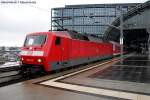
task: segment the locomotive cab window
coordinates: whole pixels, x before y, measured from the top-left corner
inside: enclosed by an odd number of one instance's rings
[[[28,36],[27,36],[25,41],[24,46],[41,46],[45,44],[46,38],[48,36],[44,35],[30,35]]]
[[[60,37],[56,37],[55,44],[56,45],[60,45],[61,43],[61,38]]]

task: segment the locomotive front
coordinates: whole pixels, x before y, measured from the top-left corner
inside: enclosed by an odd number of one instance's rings
[[[47,49],[46,48],[47,37],[48,37],[46,33],[35,33],[27,35],[25,40],[24,45],[21,50],[20,56],[21,58],[22,66],[21,66],[23,71],[27,71],[25,70],[30,69],[34,67],[35,70],[35,68],[39,69],[43,69],[44,65],[45,67],[46,61],[46,53],[45,53]]]

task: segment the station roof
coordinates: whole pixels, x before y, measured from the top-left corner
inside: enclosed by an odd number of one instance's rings
[[[129,19],[134,16],[141,13],[142,11],[143,13],[146,9],[150,9],[150,1],[148,1],[142,4],[140,4],[130,10],[124,14],[123,15],[123,21],[127,21],[125,20]],[[107,39],[109,38],[109,36],[114,35],[117,33],[114,34],[113,32],[117,30],[112,27],[109,27],[105,32],[104,38]],[[118,27],[119,25],[120,27],[120,16],[114,20],[111,25],[114,26]]]
[[[67,5],[64,7],[69,8],[85,8],[94,7],[92,8],[101,7],[106,7],[119,6],[136,6],[137,4],[141,4],[139,3],[112,3],[108,4],[87,4],[73,5]]]
[[[124,6],[135,6],[140,4],[142,3],[112,3],[108,4],[86,4],[72,5],[65,5],[65,7],[51,8],[56,10],[57,9],[69,9],[76,8],[74,9],[83,8],[100,8],[111,7],[122,6],[126,7]]]

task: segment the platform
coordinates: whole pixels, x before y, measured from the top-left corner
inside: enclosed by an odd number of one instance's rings
[[[122,64],[120,62],[119,58],[116,58],[109,60],[105,62],[98,62],[73,69],[69,70],[70,71],[65,71],[54,74],[49,75],[36,79],[30,80],[25,82],[19,83],[13,85],[7,86],[0,88],[0,96],[2,100],[31,100],[35,99],[40,100],[84,100],[82,99],[91,100],[122,100],[126,99],[141,100],[150,100],[150,86],[149,82],[150,80],[148,76],[149,76],[149,60],[146,56],[136,55],[128,55],[124,60]]]

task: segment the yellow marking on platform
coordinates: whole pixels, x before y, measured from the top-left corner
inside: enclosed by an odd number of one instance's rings
[[[146,100],[144,99],[150,100],[150,96],[142,95],[137,94],[133,93],[122,92],[114,90],[103,89],[90,87],[76,85],[64,83],[57,82],[48,81],[40,83],[44,85],[45,85],[59,88],[64,89],[75,91],[87,93],[98,95],[102,96],[101,95],[113,97],[126,99],[135,100]]]

